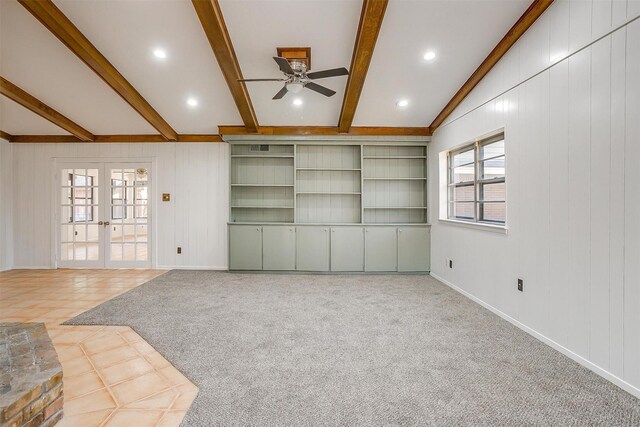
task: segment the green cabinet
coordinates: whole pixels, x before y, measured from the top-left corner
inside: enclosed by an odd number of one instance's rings
[[[398,256],[397,227],[367,227],[365,231],[365,271],[372,272],[394,272],[398,270]]]
[[[300,271],[329,271],[330,261],[330,244],[329,227],[325,226],[303,226],[301,227],[296,227],[296,241],[297,263],[296,269]]]
[[[421,272],[430,270],[430,229],[427,227],[398,227],[398,271],[403,272]]]
[[[289,270],[295,270],[296,260],[296,235],[294,226],[263,226],[262,246],[263,260],[263,270],[278,270],[282,271]]]
[[[229,268],[232,270],[262,270],[262,227],[254,225],[231,225],[229,228],[229,243],[230,247],[229,254]]]
[[[331,271],[346,272],[355,272],[364,270],[364,231],[363,227],[331,227]]]

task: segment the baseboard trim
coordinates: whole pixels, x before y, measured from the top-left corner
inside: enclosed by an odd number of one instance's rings
[[[229,267],[225,266],[190,266],[178,265],[174,266],[168,265],[158,265],[154,268],[159,269],[164,269],[187,270],[202,270],[223,271],[227,271]]]
[[[475,302],[519,328],[534,337],[548,345],[578,363],[609,381],[638,398],[640,398],[640,389],[627,382],[602,368],[542,334],[520,322],[475,296],[462,289],[445,279],[431,272],[431,276],[466,297]]]
[[[9,269],[11,270],[50,270],[55,268],[48,265],[46,266],[14,266]]]

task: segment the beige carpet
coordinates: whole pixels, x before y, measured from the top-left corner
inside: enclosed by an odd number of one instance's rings
[[[71,324],[130,325],[201,389],[183,424],[188,426],[237,425],[274,426],[396,425],[477,426],[557,426],[580,425],[625,426],[640,425],[640,401],[430,277],[426,276],[305,275],[235,274],[220,272],[172,271],[72,319]]]

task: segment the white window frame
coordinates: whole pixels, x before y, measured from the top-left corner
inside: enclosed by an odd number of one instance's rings
[[[482,193],[484,185],[500,183],[506,183],[506,142],[504,154],[483,159],[480,159],[480,151],[482,147],[499,141],[505,141],[504,132],[500,132],[456,149],[447,152],[447,220],[454,221],[468,222],[468,223],[506,227],[507,221],[505,212],[505,221],[487,220],[483,218],[484,203],[499,203],[503,202],[506,210],[507,201],[506,192],[505,190],[505,200],[487,202],[483,200]],[[474,199],[467,202],[474,205],[474,218],[462,217],[458,217],[453,214],[454,204],[453,196],[455,188],[462,187],[473,187]],[[473,165],[474,171],[474,179],[471,181],[455,183],[453,180],[453,172],[454,168],[453,163],[454,156],[469,151],[473,151],[473,161],[468,163],[456,166],[457,167]],[[481,179],[481,172],[484,162],[505,156],[505,175],[497,178]]]

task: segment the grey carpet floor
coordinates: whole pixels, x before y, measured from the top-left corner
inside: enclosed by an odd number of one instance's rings
[[[428,276],[259,275],[196,271],[172,271],[72,319],[69,324],[129,325],[201,389],[182,425],[190,426],[239,425],[274,426],[435,425],[439,426],[566,425],[640,426],[640,401],[493,314]]]

